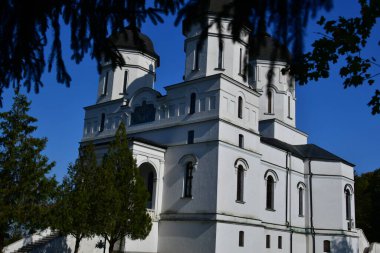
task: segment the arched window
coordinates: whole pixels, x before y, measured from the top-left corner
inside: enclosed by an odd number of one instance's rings
[[[146,204],[146,208],[151,209],[155,209],[156,185],[156,179],[157,179],[156,175],[156,171],[153,165],[148,162],[143,162],[139,167],[140,174],[144,182],[146,188],[149,194],[149,197]]]
[[[330,241],[328,240],[324,240],[323,243],[323,249],[324,251],[322,252],[331,252],[330,249]]]
[[[298,190],[299,196],[299,216],[303,216],[304,215],[303,210],[304,209],[303,206],[303,196],[304,190],[301,186]]]
[[[223,60],[224,48],[224,44],[221,40],[219,43],[218,59],[218,64],[217,68],[219,69],[223,69]]]
[[[244,169],[242,165],[239,165],[237,171],[237,194],[236,201],[243,202],[244,192]]]
[[[271,210],[275,209],[274,208],[274,180],[272,176],[270,174],[267,178],[267,186],[266,203],[266,209]]]
[[[347,189],[349,188],[345,189],[345,194],[346,210],[346,220],[351,220],[351,193],[349,189]]]
[[[191,93],[190,100],[190,109],[189,113],[191,114],[194,114],[195,113],[196,101],[196,93]]]
[[[192,196],[192,188],[193,170],[193,164],[192,162],[188,162],[186,166],[185,176],[184,191],[184,197],[189,198],[193,197]]]
[[[243,100],[241,96],[239,96],[238,99],[238,118],[242,119],[243,117]]]
[[[268,113],[271,114],[273,113],[273,107],[272,109],[273,99],[273,95],[272,91],[269,90],[267,95],[268,97],[268,106],[267,104],[268,108]]]

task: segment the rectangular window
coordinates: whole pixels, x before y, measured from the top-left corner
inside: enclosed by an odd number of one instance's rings
[[[288,118],[291,118],[291,100],[289,95],[288,98]]]
[[[244,247],[244,231],[239,231],[239,247]]]
[[[194,142],[194,130],[190,130],[192,131],[188,131],[188,137],[187,144],[193,144]]]
[[[278,249],[282,249],[282,236],[278,236]]]
[[[218,69],[222,69],[223,67],[223,56],[224,46],[222,41],[219,41],[219,45],[218,60]]]
[[[107,71],[104,78],[104,82],[103,86],[102,95],[106,95],[107,93],[108,86],[109,76],[109,71]]]
[[[239,74],[243,74],[243,57],[242,48],[240,48],[239,61]]]
[[[244,136],[241,134],[239,134],[239,146],[240,148],[244,148]]]
[[[101,115],[101,121],[99,129],[99,133],[100,132],[104,131],[105,121],[105,115],[103,112]]]
[[[126,90],[127,92],[128,80],[128,73],[127,69],[124,73],[124,77],[123,88],[123,94],[127,94]]]
[[[330,252],[330,241],[328,240],[324,240],[323,245],[323,246],[324,251],[322,252]]]
[[[197,45],[196,48],[194,50],[193,66],[193,70],[195,71],[199,70],[199,49]]]
[[[270,235],[266,235],[266,248],[270,248]]]

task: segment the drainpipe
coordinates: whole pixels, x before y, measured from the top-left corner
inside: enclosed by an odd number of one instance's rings
[[[313,249],[313,253],[315,253],[315,233],[313,221],[313,206],[312,189],[312,176],[313,176],[311,168],[311,160],[309,160],[309,179],[310,191],[309,189],[310,195],[310,223],[312,236],[312,240],[313,246],[312,244]]]

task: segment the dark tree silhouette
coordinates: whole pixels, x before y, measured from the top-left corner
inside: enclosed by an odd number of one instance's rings
[[[108,60],[112,59],[114,67],[124,64],[121,56],[107,38],[114,32],[123,32],[126,26],[140,26],[149,19],[155,24],[163,22],[162,15],[173,14],[178,14],[176,24],[184,20],[196,20],[204,14],[212,9],[218,17],[217,22],[223,17],[228,16],[233,18],[231,28],[236,40],[245,25],[250,26],[255,33],[260,22],[273,27],[277,39],[286,46],[292,45],[294,56],[300,56],[302,52],[304,29],[310,17],[314,16],[320,8],[331,9],[331,0],[231,0],[227,1],[215,0],[161,0],[149,1],[141,0],[107,1],[85,0],[38,0],[34,1],[20,0],[5,0],[0,2],[0,67],[0,94],[10,86],[18,88],[24,85],[29,92],[32,88],[37,93],[43,85],[41,77],[46,68],[49,72],[56,65],[56,77],[58,82],[69,86],[71,81],[70,76],[66,69],[62,54],[60,31],[62,24],[68,25],[71,30],[71,58],[79,64],[87,53],[98,62],[98,70],[102,59]],[[47,33],[50,27],[53,31],[52,46],[49,56],[45,60],[45,52],[48,39]]]

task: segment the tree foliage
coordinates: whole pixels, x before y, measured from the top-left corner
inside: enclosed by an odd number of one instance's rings
[[[55,64],[58,82],[69,86],[71,81],[70,76],[66,69],[62,49],[60,34],[61,26],[66,25],[70,27],[71,59],[77,63],[81,62],[86,53],[97,60],[99,70],[101,61],[104,56],[106,60],[112,59],[114,67],[124,63],[121,56],[107,38],[112,32],[122,32],[127,25],[140,27],[143,23],[149,20],[155,24],[162,23],[164,15],[177,14],[176,25],[184,19],[196,19],[207,11],[210,2],[216,2],[220,0],[156,0],[152,1],[138,0],[109,1],[81,0],[39,0],[35,1],[15,0],[0,1],[0,66],[0,96],[4,89],[12,85],[16,87],[25,86],[29,92],[33,88],[37,93],[42,86],[41,76],[47,66],[49,72]],[[224,16],[232,14],[232,21],[231,28],[236,40],[245,25],[249,25],[255,32],[258,28],[258,22],[265,22],[274,29],[276,38],[286,45],[291,45],[295,55],[301,55],[303,43],[304,29],[310,17],[314,17],[319,9],[331,9],[331,0],[263,0],[259,1],[249,0],[221,1],[226,4],[220,12],[217,22]],[[50,53],[46,61],[45,56],[46,46],[50,37],[47,34],[50,27],[53,33]]]
[[[37,127],[33,125],[37,120],[27,114],[29,110],[30,104],[25,96],[17,94],[14,98],[14,103],[10,111],[6,112],[0,113],[0,213],[0,252],[4,245],[4,241],[10,237],[8,233],[16,228],[28,229],[35,228],[41,228],[47,226],[45,218],[52,202],[55,192],[56,186],[56,182],[54,178],[49,178],[45,175],[54,167],[54,162],[50,163],[47,157],[42,154],[47,142],[46,138],[36,138],[32,136]]]
[[[121,124],[116,133],[115,138],[110,145],[109,149],[103,160],[102,166],[98,166],[95,176],[94,182],[96,186],[92,191],[97,197],[93,211],[93,218],[97,225],[96,234],[105,238],[109,243],[109,252],[113,251],[116,242],[124,239],[126,236],[132,239],[145,239],[149,233],[152,225],[150,217],[146,210],[146,205],[149,194],[139,173],[136,163],[128,146],[125,125]]]
[[[366,57],[362,54],[367,45],[372,33],[374,32],[375,25],[380,16],[380,2],[376,0],[358,0],[361,8],[360,16],[348,18],[340,17],[336,20],[326,20],[323,16],[317,23],[322,26],[324,32],[323,36],[312,44],[313,50],[304,55],[303,60],[293,66],[293,70],[302,85],[311,80],[317,80],[320,78],[328,78],[330,74],[330,66],[337,63],[341,59],[343,59],[343,65],[340,69],[339,75],[343,78],[344,88],[351,87],[357,87],[364,84],[372,85],[376,82],[374,78],[380,74],[380,66],[376,61],[374,54]],[[372,114],[376,114],[380,113],[380,89],[378,88],[368,104],[372,109]]]
[[[64,178],[59,196],[55,208],[53,224],[62,234],[71,235],[76,239],[74,253],[77,253],[79,249],[81,240],[86,237],[90,237],[94,235],[95,225],[92,217],[94,201],[97,201],[97,197],[93,194],[93,190],[96,186],[94,183],[94,173],[96,172],[97,162],[93,145],[90,144],[81,148],[79,157],[74,164],[69,165],[68,175]]]
[[[380,242],[380,235],[378,231],[380,224],[380,219],[379,215],[380,205],[379,198],[380,200],[380,168],[372,172],[365,173],[359,176],[357,174],[355,177],[355,192],[356,226],[362,228],[367,238],[371,242]]]

